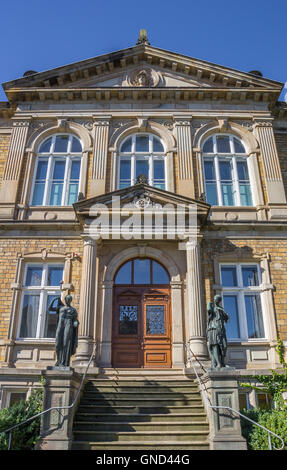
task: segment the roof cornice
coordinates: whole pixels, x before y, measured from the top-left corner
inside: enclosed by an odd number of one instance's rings
[[[71,87],[73,90],[73,85],[80,81],[94,78],[98,79],[108,74],[118,72],[125,69],[130,66],[136,66],[145,63],[151,66],[156,66],[162,69],[183,74],[186,78],[203,80],[210,86],[215,88],[271,88],[278,93],[282,91],[283,84],[279,82],[261,77],[255,75],[190,57],[150,46],[141,44],[133,47],[121,50],[89,59],[20,78],[3,84],[3,87],[8,97],[8,91],[12,89],[33,88],[54,88],[61,89]]]
[[[69,102],[74,101],[81,101],[86,102],[87,100],[106,101],[115,100],[122,101],[126,100],[141,101],[151,101],[164,102],[169,100],[180,101],[190,101],[215,100],[220,99],[229,102],[233,101],[244,102],[248,100],[270,102],[274,105],[277,101],[278,97],[278,91],[271,88],[238,88],[184,87],[162,87],[154,88],[132,87],[104,87],[82,88],[30,88],[11,88],[6,93],[10,103],[40,101],[50,101],[54,102],[65,101]]]

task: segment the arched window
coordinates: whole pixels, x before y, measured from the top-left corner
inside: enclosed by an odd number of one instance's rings
[[[40,145],[38,153],[34,176],[31,204],[35,206],[69,206],[77,201],[81,166],[82,146],[80,140],[76,137],[70,134],[58,134],[48,138]]]
[[[253,205],[249,173],[249,169],[248,156],[244,145],[240,139],[234,136],[220,134],[209,137],[204,143],[202,149],[206,198],[208,203],[212,205],[225,206],[251,206]]]
[[[163,144],[159,137],[151,134],[133,134],[133,135],[125,139],[120,146],[118,173],[118,187],[119,189],[131,186],[135,184],[138,176],[142,174],[147,176],[149,185],[162,189],[166,189],[166,165],[165,152]]]
[[[169,275],[165,269],[162,265],[155,261],[151,259],[145,258],[137,258],[127,262],[120,267],[116,274],[115,279],[115,284],[126,285],[151,285],[149,284],[158,285],[166,285],[170,283]]]

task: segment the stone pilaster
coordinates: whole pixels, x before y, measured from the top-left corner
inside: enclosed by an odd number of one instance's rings
[[[178,192],[183,195],[193,198],[195,196],[194,177],[193,166],[192,149],[191,126],[191,120],[184,118],[176,118],[175,121],[176,134],[177,138],[178,156]]]
[[[189,334],[190,338],[190,347],[194,354],[201,358],[207,358],[207,352],[205,332],[205,311],[203,303],[202,279],[201,272],[200,247],[198,240],[192,240],[186,243],[187,269],[187,285],[188,307]]]
[[[90,196],[94,196],[99,195],[105,193],[105,184],[107,163],[108,149],[108,140],[110,120],[111,116],[101,116],[94,119],[94,129],[93,133],[94,141],[93,155],[92,168],[92,175],[90,183],[90,189],[91,193]]]
[[[14,214],[16,200],[20,177],[23,161],[27,137],[30,123],[30,119],[18,119],[13,121],[13,127],[10,144],[5,167],[0,194],[1,213],[0,218],[13,218]]]
[[[96,284],[95,280],[96,274],[96,267],[97,247],[96,240],[89,238],[85,238],[84,243],[82,268],[80,302],[79,327],[79,333],[78,346],[75,359],[73,365],[79,366],[86,365],[92,352],[92,341],[95,316],[95,308]]]
[[[184,344],[183,329],[184,321],[183,317],[182,298],[182,281],[171,281],[170,285],[171,289],[171,306],[173,315],[172,318],[173,342],[173,355],[172,353],[173,361],[173,366],[178,367],[184,367]]]
[[[257,137],[259,141],[263,162],[264,173],[268,202],[271,208],[271,218],[287,217],[287,212],[286,208],[281,208],[277,205],[286,205],[286,196],[283,183],[281,169],[275,141],[272,122],[272,118],[266,119],[254,119],[255,123],[254,127],[255,127]],[[278,207],[272,207],[273,204]]]
[[[106,281],[102,283],[102,310],[101,315],[102,321],[101,334],[98,353],[98,359],[100,367],[111,367],[112,357],[112,344],[111,340],[112,330],[112,323],[113,301],[113,281]]]

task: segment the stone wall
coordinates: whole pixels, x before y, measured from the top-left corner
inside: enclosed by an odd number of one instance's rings
[[[214,294],[213,285],[215,284],[214,265],[214,258],[222,256],[226,256],[226,254],[234,252],[234,259],[230,258],[231,262],[237,262],[252,261],[254,255],[269,254],[269,262],[271,282],[275,287],[273,294],[277,330],[282,340],[287,340],[287,240],[275,240],[269,239],[253,240],[249,239],[241,240],[208,240],[203,240],[202,253],[203,276],[205,287],[206,302],[210,301]],[[240,257],[240,250],[242,250],[242,257]]]
[[[7,338],[12,303],[13,291],[10,285],[15,282],[15,276],[18,258],[21,253],[27,253],[40,252],[44,249],[63,254],[70,252],[76,252],[81,258],[82,254],[82,241],[74,239],[69,240],[61,239],[27,239],[1,239],[0,250],[0,280],[1,290],[0,313],[0,342]],[[74,292],[70,292],[73,296],[73,304],[76,309],[79,309],[81,268],[81,262],[77,260],[71,263],[71,282],[74,288]],[[0,362],[4,357],[4,347],[0,346]],[[40,261],[44,261],[40,257]]]

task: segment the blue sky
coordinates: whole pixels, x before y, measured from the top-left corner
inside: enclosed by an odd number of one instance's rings
[[[287,63],[286,56],[287,34],[287,0],[274,0],[270,2],[263,0],[216,0],[145,0],[141,1],[131,0],[54,0],[46,1],[26,0],[2,1],[0,8],[1,21],[0,36],[0,83],[21,77],[26,70],[42,71],[135,45],[141,28],[147,29],[151,45],[248,72],[255,69],[260,70],[265,77],[283,82],[287,82]],[[1,87],[0,100],[7,100]]]

